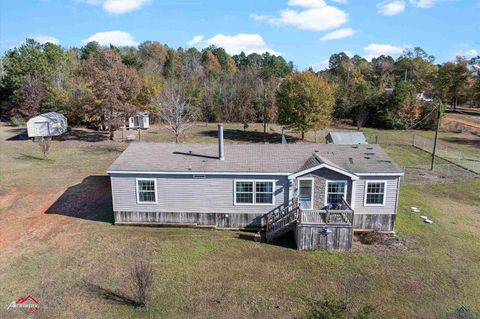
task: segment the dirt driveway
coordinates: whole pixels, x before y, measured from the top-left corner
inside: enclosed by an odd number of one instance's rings
[[[52,141],[51,150],[45,160],[42,155],[38,146],[34,143],[22,138],[23,130],[0,125],[0,217],[2,221],[0,225],[0,258],[11,256],[35,242],[47,241],[68,228],[81,228],[88,220],[104,223],[112,223],[113,219],[111,195],[109,178],[105,173],[107,167],[120,153],[124,145],[99,139],[92,143],[94,132],[88,132],[89,140],[71,139]]]

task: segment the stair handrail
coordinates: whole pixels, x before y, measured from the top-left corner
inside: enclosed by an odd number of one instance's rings
[[[301,210],[298,204],[298,200],[295,198],[293,198],[291,204],[285,207],[280,206],[279,208],[265,215],[265,225],[267,233],[276,231],[284,227],[289,224],[293,221],[297,221],[298,223],[299,213]]]

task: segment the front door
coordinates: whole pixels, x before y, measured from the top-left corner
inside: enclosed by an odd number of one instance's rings
[[[303,210],[313,209],[313,186],[314,182],[313,178],[301,178],[299,179],[298,180],[298,198],[300,206],[300,208],[305,209]]]

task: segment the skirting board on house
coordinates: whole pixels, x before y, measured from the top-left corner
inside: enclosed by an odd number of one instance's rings
[[[123,212],[117,211],[114,212],[115,224],[158,224],[167,225],[184,224],[189,227],[207,227],[226,228],[249,229],[261,229],[261,218],[263,214],[229,213],[230,214],[220,213],[176,213],[156,212]]]
[[[396,215],[394,214],[354,214],[354,219],[353,226],[355,230],[369,230],[386,231],[393,232],[395,223]]]
[[[223,213],[188,213],[144,212],[126,212],[114,211],[115,224],[146,225],[181,226],[188,227],[214,227],[218,229],[235,229],[254,230],[261,229],[261,221],[263,214],[231,213],[227,214]],[[372,230],[393,232],[396,215],[392,214],[354,214],[354,222],[353,227],[355,231],[364,230]]]

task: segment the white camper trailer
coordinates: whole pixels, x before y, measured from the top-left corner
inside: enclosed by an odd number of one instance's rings
[[[67,131],[68,125],[67,120],[65,116],[59,113],[55,112],[49,112],[47,113],[41,114],[28,120],[27,125],[28,138],[48,137],[57,136],[61,135]]]
[[[145,112],[140,112],[136,114],[136,115],[129,118],[129,129],[148,129],[149,127],[149,113]]]

